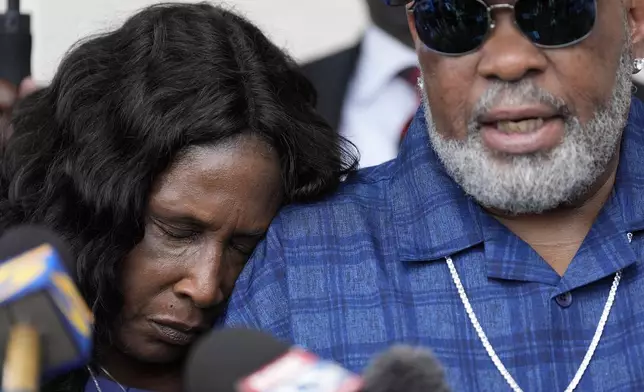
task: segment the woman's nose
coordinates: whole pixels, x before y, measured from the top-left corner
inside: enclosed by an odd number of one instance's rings
[[[221,287],[221,268],[222,264],[223,247],[217,246],[205,256],[202,252],[199,256],[195,255],[195,260],[187,265],[185,277],[175,284],[174,290],[177,295],[188,297],[198,308],[209,308],[217,305],[225,299]]]

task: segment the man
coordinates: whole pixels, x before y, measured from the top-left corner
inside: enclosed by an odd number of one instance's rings
[[[366,0],[372,23],[366,30],[359,44],[303,66],[303,70],[318,90],[318,109],[330,124],[357,146],[361,155],[360,163],[361,167],[373,166],[394,158],[397,154],[403,134],[420,103],[416,82],[418,75],[416,57],[404,10],[400,9],[391,9],[381,0]]]
[[[631,104],[632,73],[642,69],[644,49],[644,0],[491,1],[489,8],[476,1],[418,0],[409,5],[409,20],[423,74],[426,107],[414,120],[397,160],[356,174],[332,197],[316,204],[288,207],[279,216],[238,281],[223,324],[260,327],[359,372],[371,357],[397,341],[431,347],[442,362],[454,391],[644,391],[644,104],[635,99]]]

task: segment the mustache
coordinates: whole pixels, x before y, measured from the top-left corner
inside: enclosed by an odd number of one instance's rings
[[[469,124],[475,125],[480,123],[480,119],[487,115],[493,108],[501,106],[506,107],[534,105],[547,106],[558,115],[565,118],[571,115],[571,112],[564,100],[539,87],[532,81],[528,79],[523,79],[520,81],[514,82],[494,81],[485,91],[474,106]]]

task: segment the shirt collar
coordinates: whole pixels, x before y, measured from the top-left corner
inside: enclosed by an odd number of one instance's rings
[[[399,244],[399,256],[403,261],[434,260],[453,254],[482,242],[483,238],[478,221],[478,207],[448,175],[430,145],[423,109],[421,104],[401,146],[399,154],[394,163],[397,168],[396,173],[392,181],[392,202],[393,220]]]
[[[371,26],[366,31],[362,41],[360,55],[352,85],[353,98],[359,101],[367,101],[373,99],[381,89],[403,70],[410,67],[417,66],[418,62],[417,57],[414,51],[376,26]]]
[[[615,198],[619,204],[623,219],[624,229],[632,232],[644,230],[644,104],[638,99],[633,96],[627,124],[625,129],[620,152],[620,160],[616,176]]]
[[[395,159],[396,174],[391,183],[393,220],[399,247],[400,258],[404,261],[434,260],[450,256],[482,243],[484,239],[480,222],[482,209],[449,177],[430,145],[422,105],[416,115],[401,146],[399,156]],[[618,205],[616,209],[621,211],[622,230],[635,231],[644,230],[644,104],[634,97],[623,136],[613,200],[617,200]]]

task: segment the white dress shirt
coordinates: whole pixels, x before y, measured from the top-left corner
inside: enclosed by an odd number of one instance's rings
[[[413,50],[378,28],[372,25],[366,32],[361,45],[361,51],[353,78],[348,87],[347,94],[343,107],[339,129],[340,133],[354,143],[360,151],[360,167],[373,166],[395,158],[397,154],[402,130],[404,126],[418,108],[418,96],[413,86],[397,75],[403,70],[418,65],[417,56]]]

